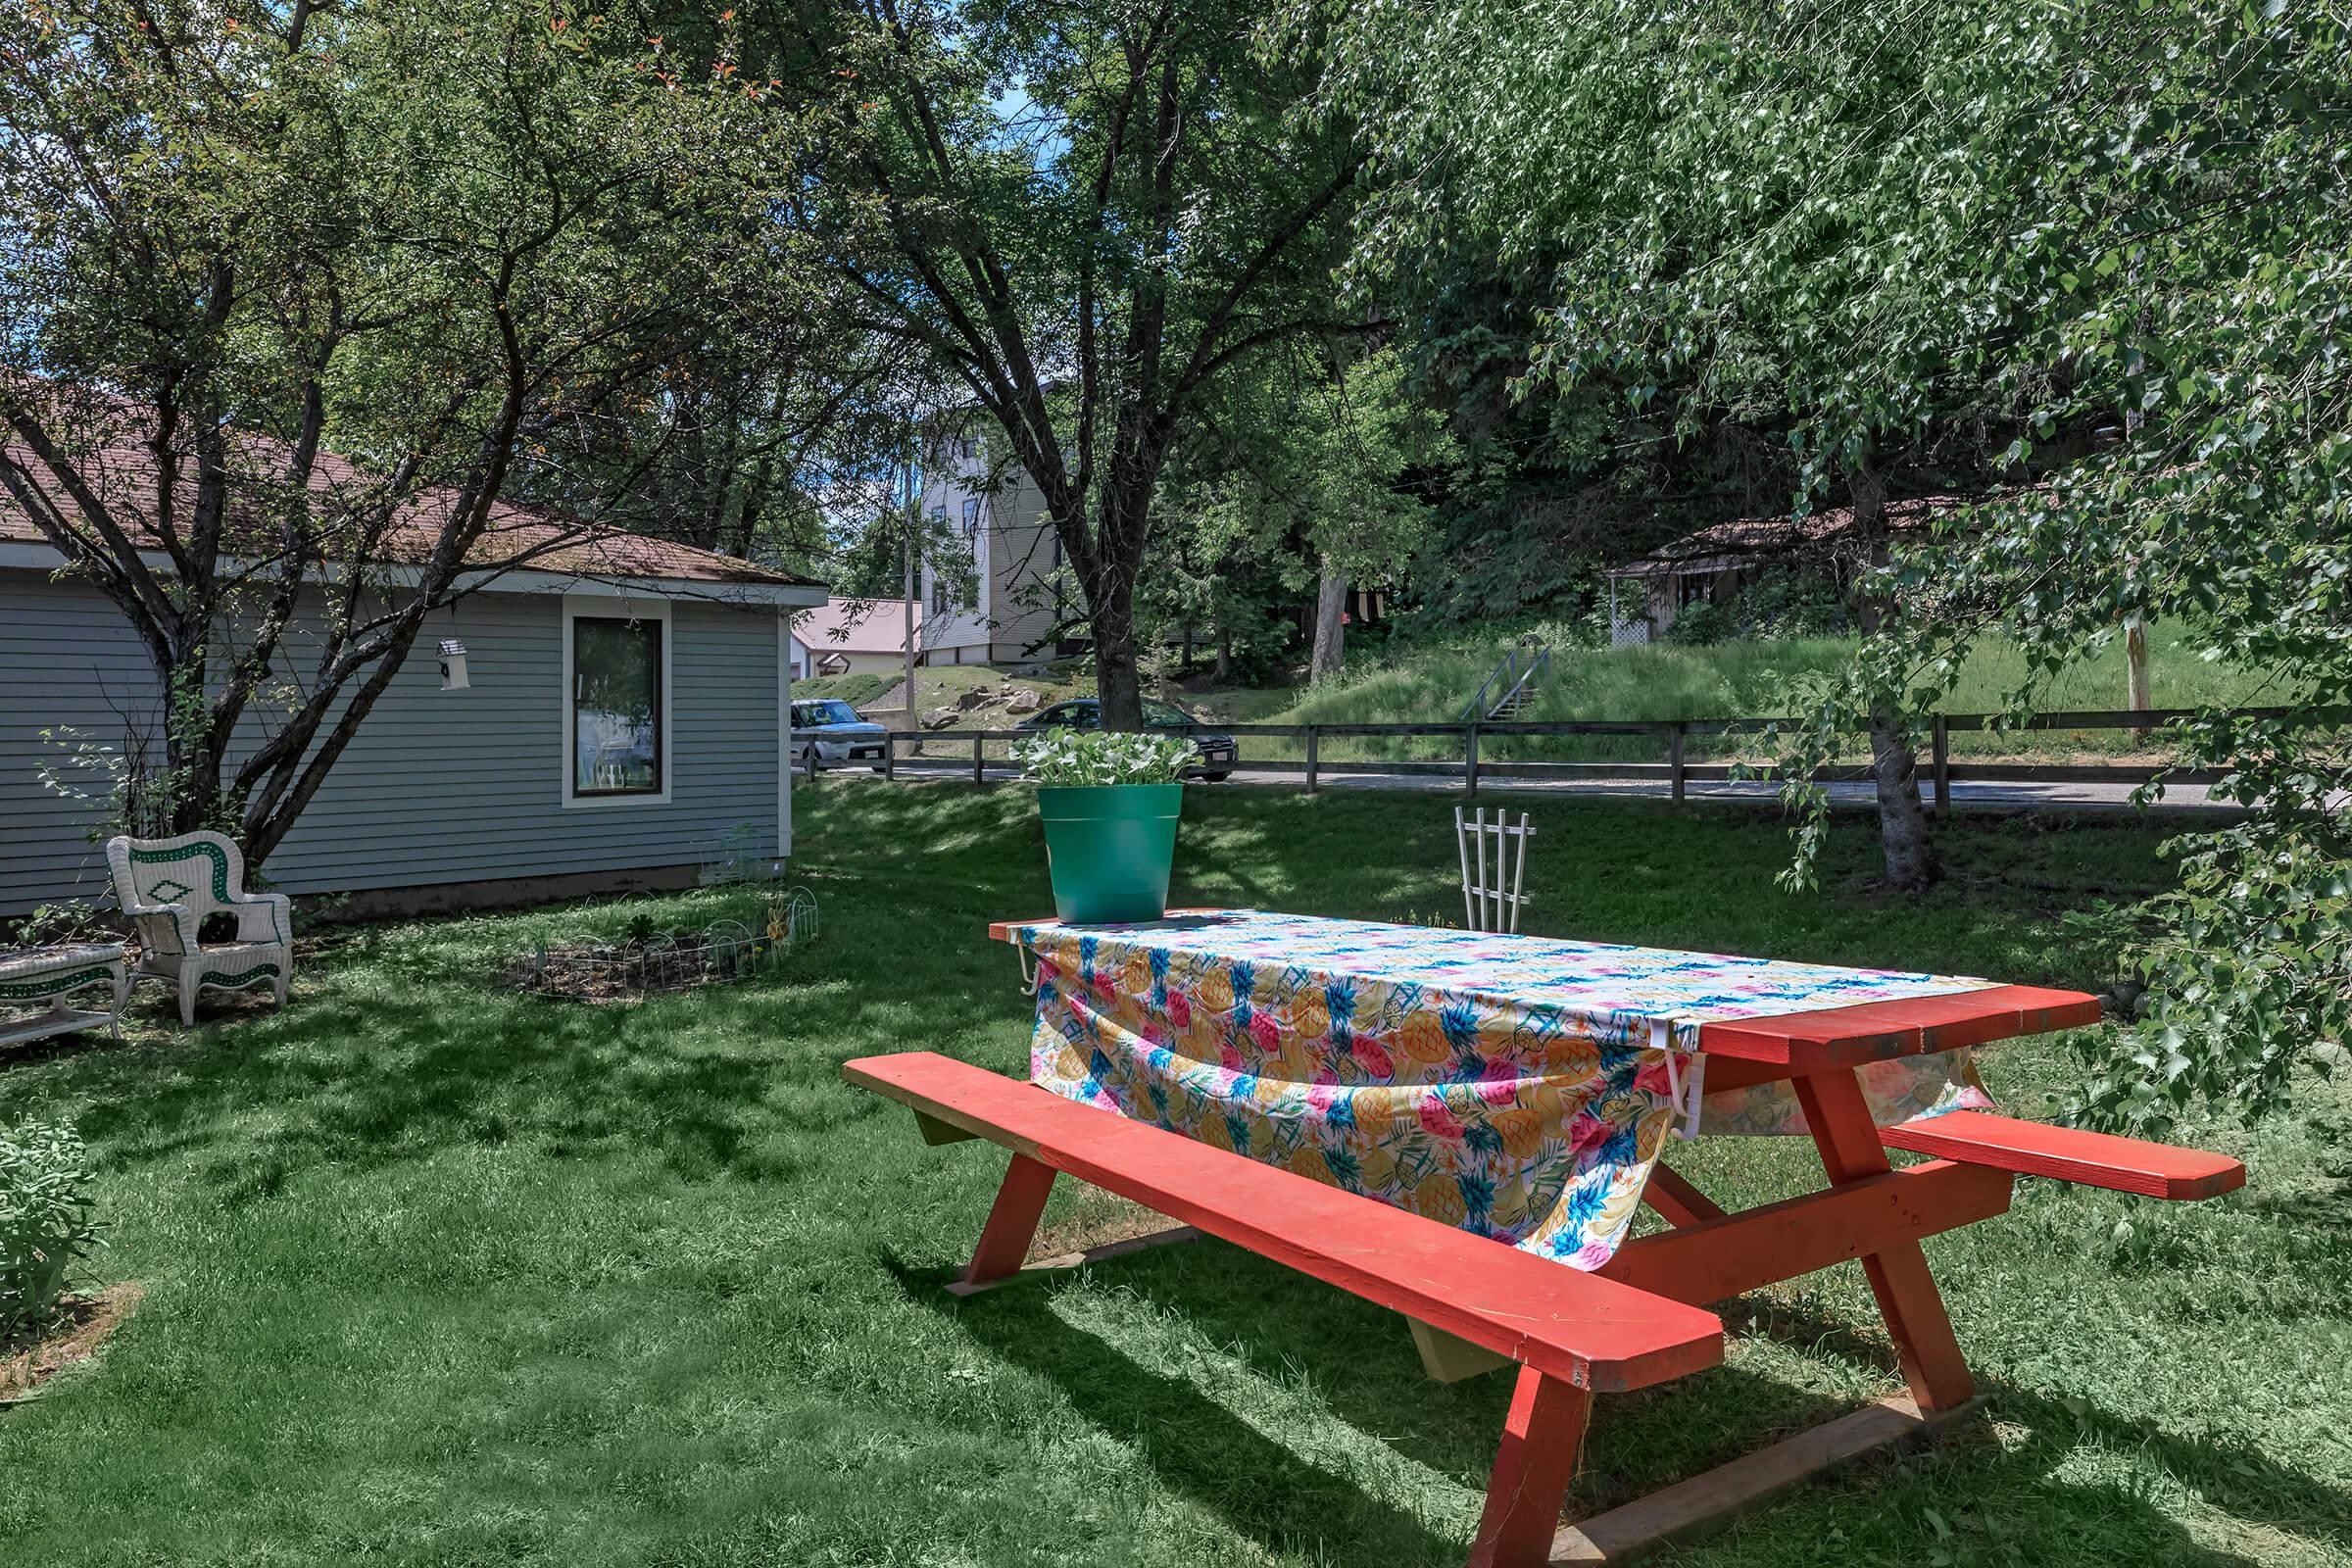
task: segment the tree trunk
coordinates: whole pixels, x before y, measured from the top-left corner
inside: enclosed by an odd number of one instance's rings
[[[1341,671],[1344,648],[1344,629],[1348,588],[1347,575],[1327,560],[1319,586],[1309,674],[1310,682],[1337,676]]]
[[[1873,712],[1870,729],[1875,782],[1886,883],[1905,892],[1923,892],[1939,877],[1939,862],[1919,788],[1917,756],[1899,718],[1886,710]]]
[[[1924,893],[1939,876],[1940,866],[1919,787],[1918,760],[1901,719],[1888,703],[1874,704],[1870,723],[1874,780],[1886,883],[1899,891]],[[1871,567],[1882,568],[1887,564],[1889,551],[1886,519],[1884,476],[1867,462],[1857,465],[1850,483],[1856,534],[1868,549]],[[1876,636],[1883,627],[1886,610],[1881,578],[1876,570],[1863,574],[1855,617],[1864,638]]]
[[[206,676],[210,660],[208,644],[200,639],[190,648],[174,649],[174,665],[158,668],[159,686],[165,697],[160,709],[166,773],[162,783],[172,804],[170,831],[172,835],[220,828],[224,817],[220,764],[207,743],[210,729],[202,721],[210,717]]]
[[[1114,569],[1094,597],[1091,616],[1102,728],[1109,730],[1136,732],[1142,728],[1140,678],[1134,631],[1132,579]]]
[[[1231,679],[1233,663],[1233,641],[1230,627],[1221,620],[1217,629],[1217,642],[1213,677],[1218,684],[1222,685]]]

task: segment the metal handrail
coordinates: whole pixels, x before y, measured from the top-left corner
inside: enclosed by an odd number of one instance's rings
[[[1488,676],[1478,692],[1462,711],[1462,722],[1475,722],[1490,717],[1541,672],[1549,670],[1550,649],[1531,636],[1521,638],[1511,646]],[[1490,706],[1489,695],[1498,680],[1507,680],[1503,696]],[[1520,665],[1521,654],[1534,649],[1523,671]]]

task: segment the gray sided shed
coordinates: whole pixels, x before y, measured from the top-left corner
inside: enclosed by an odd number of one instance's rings
[[[287,838],[260,869],[269,886],[295,895],[349,895],[352,912],[401,912],[692,883],[722,842],[739,858],[780,859],[790,852],[788,613],[825,599],[822,586],[638,580],[624,584],[535,572],[509,572],[434,617]],[[44,903],[104,898],[108,891],[102,846],[90,840],[99,813],[43,786],[41,765],[66,762],[67,752],[42,734],[68,729],[120,748],[129,725],[156,725],[159,688],[146,655],[120,612],[91,586],[52,575],[55,557],[39,547],[0,543],[0,916],[21,914]],[[658,617],[664,622],[666,789],[657,796],[568,800],[565,641],[570,618],[581,614]],[[468,687],[443,691],[434,643],[454,635],[468,649]]]

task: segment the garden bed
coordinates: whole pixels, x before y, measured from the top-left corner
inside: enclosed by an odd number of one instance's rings
[[[585,940],[552,946],[543,944],[513,958],[502,973],[502,984],[528,994],[591,1003],[630,1002],[655,994],[744,980],[769,970],[782,956],[817,933],[817,908],[812,896],[799,888],[769,900],[759,929],[739,921],[721,921],[701,930],[656,930],[644,916],[616,941]]]
[[[93,1297],[69,1297],[60,1301],[57,1319],[39,1338],[24,1344],[0,1345],[0,1407],[36,1397],[47,1381],[61,1371],[94,1356],[107,1338],[138,1307],[144,1293],[136,1282],[122,1282]]]

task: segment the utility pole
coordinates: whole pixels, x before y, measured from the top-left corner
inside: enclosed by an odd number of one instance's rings
[[[903,569],[903,654],[904,701],[909,733],[919,732],[915,685],[916,637],[915,626],[917,581],[915,567],[915,520],[919,513],[919,495],[916,490],[916,465],[918,433],[910,429],[903,474],[901,508]]]
[[[2145,618],[2135,613],[2127,618],[2125,636],[2129,707],[2135,711],[2144,711],[2152,707],[2147,627]],[[2135,727],[2132,732],[2135,741],[2146,742],[2151,732],[2145,727]]]

